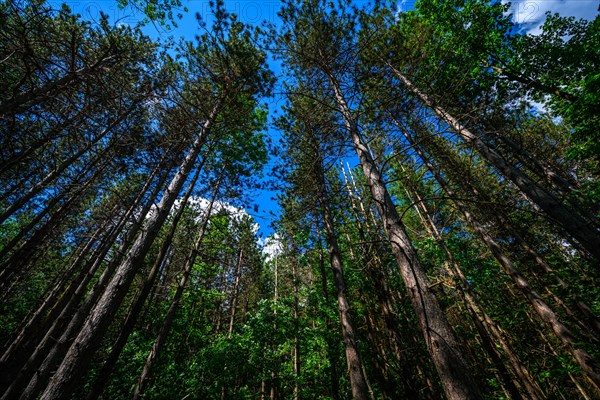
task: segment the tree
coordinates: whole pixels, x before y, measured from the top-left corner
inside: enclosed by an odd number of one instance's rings
[[[288,155],[290,162],[298,168],[289,174],[300,192],[309,197],[306,202],[314,208],[320,209],[320,214],[316,218],[320,219],[325,229],[325,234],[330,262],[333,273],[334,285],[337,298],[343,337],[353,398],[358,399],[368,399],[368,388],[358,350],[357,337],[350,313],[350,306],[346,292],[346,285],[343,275],[343,264],[332,212],[325,176],[324,161],[325,157],[322,153],[321,137],[328,135],[335,136],[335,127],[327,114],[323,116],[316,115],[318,103],[312,102],[305,98],[292,98],[290,107],[285,110],[289,120],[282,119],[280,123],[289,142],[288,149]]]
[[[284,22],[290,26],[281,36],[282,46],[288,62],[296,73],[320,78],[319,82],[335,102],[348,136],[363,168],[364,174],[389,237],[390,242],[410,298],[417,314],[426,343],[444,386],[446,394],[449,398],[479,398],[478,389],[460,353],[459,347],[438,303],[429,286],[426,276],[420,267],[417,257],[379,171],[360,132],[358,123],[342,89],[342,84],[350,84],[340,79],[348,77],[352,72],[350,60],[355,57],[352,51],[354,44],[350,36],[353,29],[353,22],[349,15],[332,11],[328,14],[320,10],[319,5],[307,2],[298,7],[288,3],[281,14]]]

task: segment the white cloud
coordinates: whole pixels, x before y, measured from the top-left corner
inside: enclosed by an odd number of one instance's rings
[[[232,219],[236,219],[238,221],[245,217],[254,218],[242,207],[236,207],[226,202],[218,201],[218,200],[214,202],[211,213],[213,215],[221,211],[225,211],[230,215]],[[201,223],[202,219],[210,204],[210,200],[202,197],[191,196],[188,201],[188,205],[202,212],[198,217],[200,219],[196,222]],[[261,227],[256,222],[252,222],[252,231],[255,236]],[[173,213],[178,209],[183,199],[177,199],[171,211]]]
[[[540,28],[544,21],[546,12],[557,13],[563,16],[568,17],[572,16],[578,19],[582,18],[590,20],[594,19],[598,14],[598,0],[572,0],[568,1],[562,0],[522,0],[520,1],[512,1],[511,7],[509,11],[513,16],[514,22],[519,25],[523,33],[527,33],[536,35],[542,32]],[[503,4],[509,1],[503,0]]]
[[[259,239],[259,243],[263,248],[263,252],[266,256],[267,261],[272,260],[277,257],[283,253],[283,247],[280,236],[276,233],[272,234],[264,239]]]

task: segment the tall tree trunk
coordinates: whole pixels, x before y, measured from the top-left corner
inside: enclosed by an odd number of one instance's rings
[[[454,203],[465,219],[473,228],[488,248],[503,270],[525,297],[539,316],[552,330],[592,382],[600,389],[600,372],[594,359],[583,348],[578,348],[578,344],[569,329],[560,321],[558,316],[534,290],[526,279],[516,268],[512,262],[504,253],[499,245],[486,230],[472,215],[464,203],[456,196],[435,167],[421,151],[420,156],[424,163],[446,193],[453,198]]]
[[[159,250],[157,257],[150,270],[140,292],[135,299],[116,340],[111,347],[111,351],[107,359],[101,369],[96,380],[88,393],[87,400],[95,400],[100,397],[104,389],[109,382],[112,371],[117,362],[120,355],[134,329],[140,315],[153,287],[159,272],[165,260],[170,248],[174,236],[201,170],[204,164],[201,164],[195,173],[174,217],[168,232]]]
[[[71,346],[62,363],[54,375],[42,396],[44,400],[67,398],[72,392],[77,381],[89,364],[93,353],[97,348],[111,321],[129,289],[131,283],[151,245],[167,217],[204,143],[218,111],[221,106],[221,100],[213,109],[203,125],[200,132],[158,205],[156,211],[150,216],[145,230],[140,234],[102,296],[98,304],[91,313],[81,331]]]
[[[110,149],[105,147],[100,153],[89,161],[63,189],[57,194],[47,200],[43,209],[36,214],[27,225],[21,228],[17,234],[0,250],[0,259],[4,260],[0,265],[0,269],[3,273],[9,267],[11,263],[7,258],[8,255],[14,247],[42,221],[60,202],[65,202],[69,201],[69,196],[77,186],[90,185],[93,180],[100,176],[111,163],[111,159],[107,155]],[[90,177],[85,177],[91,173]],[[17,258],[21,260],[22,256]]]
[[[1,400],[9,399],[11,392],[22,391],[21,399],[34,398],[47,382],[51,373],[61,360],[79,331],[90,311],[103,291],[135,236],[140,230],[144,219],[147,215],[167,176],[168,171],[165,171],[145,204],[140,209],[139,205],[144,196],[143,192],[139,194],[134,202],[110,233],[103,245],[98,248],[76,279],[70,284],[65,293],[54,306],[51,313],[44,321],[44,328],[39,329],[38,335],[29,340],[29,353],[21,352],[17,355],[25,361],[17,376]],[[88,294],[88,285],[100,268],[106,256],[128,221],[136,212],[135,221],[117,251]],[[80,303],[86,294],[85,300]]]
[[[552,269],[521,235],[524,227],[515,225],[502,208],[489,206],[495,203],[495,196],[489,193],[485,187],[475,179],[464,180],[462,174],[466,172],[466,167],[462,166],[456,158],[456,154],[448,148],[438,145],[432,136],[426,137],[421,136],[418,141],[424,145],[431,145],[428,151],[432,154],[436,154],[444,165],[449,177],[464,190],[463,195],[479,199],[483,203],[478,206],[478,210],[486,211],[478,218],[485,220],[495,221],[495,225],[502,228],[504,240],[512,242],[522,250],[528,258],[540,267],[545,275],[554,279],[557,284],[565,291],[565,295],[574,308],[569,306],[552,294],[561,308],[581,327],[581,332],[593,342],[598,342],[597,335],[594,331],[600,323],[595,322],[599,319],[584,303],[577,300],[578,296],[572,292],[567,283],[554,273]],[[403,134],[414,150],[420,155],[423,151],[410,136],[393,115],[389,114],[390,118]],[[556,247],[555,251],[564,251],[552,242],[555,238],[546,238],[548,245]],[[579,270],[572,272],[574,276],[585,272]],[[539,277],[541,285],[547,285]],[[422,128],[416,127],[416,133]],[[545,287],[545,291],[550,293],[549,289]],[[533,275],[537,277],[536,273],[532,271]],[[579,310],[577,314],[574,309]]]
[[[67,197],[64,202],[50,216],[47,221],[32,234],[30,238],[23,243],[17,248],[13,252],[0,266],[0,289],[3,289],[5,295],[10,292],[6,288],[11,281],[14,282],[18,280],[19,276],[23,276],[31,267],[37,254],[38,249],[42,247],[46,242],[46,238],[56,231],[61,222],[63,222],[69,214],[78,209],[85,193],[102,173],[104,168],[109,164],[108,159],[95,170],[86,180],[85,175],[92,170],[91,166],[83,171],[72,184],[76,187],[75,191],[68,196],[68,188],[59,197],[62,201],[62,196]],[[52,199],[46,208],[29,224],[21,230],[1,252],[4,253],[12,246],[16,246],[23,237],[48,213],[52,207],[59,202]],[[17,273],[17,277],[12,277]],[[80,182],[85,179],[85,182]]]
[[[458,288],[471,315],[474,324],[481,338],[482,345],[497,369],[511,398],[516,399],[523,399],[521,392],[525,392],[528,398],[534,400],[542,400],[544,397],[540,389],[531,378],[527,370],[506,343],[495,324],[480,305],[468,281],[447,245],[432,218],[424,199],[420,195],[408,176],[403,184],[409,198],[414,198],[413,204],[417,205],[417,212],[425,228],[446,253],[447,259],[446,271],[459,282]],[[502,360],[494,344],[500,344],[509,358],[517,381],[511,377]],[[400,164],[402,170],[405,175],[407,170]],[[418,147],[416,151],[420,154]]]
[[[328,335],[326,342],[327,342],[327,350],[330,367],[331,397],[335,400],[340,400],[339,385],[339,377],[337,367],[337,363],[338,357],[335,349],[335,345]],[[317,220],[318,241],[319,255],[319,268],[321,280],[322,291],[326,304],[329,304],[329,292],[327,282],[327,277],[325,269],[325,260],[321,238],[321,230]],[[326,315],[326,324],[328,328],[332,325],[331,321]]]
[[[334,226],[324,179],[324,173],[322,169],[320,155],[317,155],[319,166],[317,171],[319,182],[319,201],[322,211],[323,223],[325,228],[328,251],[333,275],[342,329],[342,335],[344,343],[353,399],[358,400],[368,400],[368,389],[359,355],[355,332],[350,313],[350,305],[346,296],[346,287],[343,275],[343,271],[341,255]]]
[[[96,144],[104,138],[121,122],[130,114],[137,104],[136,103],[120,114],[104,129],[97,135],[85,146],[60,163],[60,165],[45,176],[28,191],[22,196],[16,200],[0,214],[0,224],[26,204],[30,200],[39,193],[62,174],[69,167],[75,163],[82,155],[86,153]]]
[[[19,330],[10,341],[5,344],[2,356],[0,359],[0,385],[3,387],[8,387],[11,379],[10,374],[18,372],[21,364],[15,360],[15,355],[25,353],[21,359],[24,359],[30,352],[21,349],[29,347],[29,342],[34,337],[38,336],[43,330],[44,321],[47,314],[51,319],[53,307],[65,293],[68,281],[72,276],[76,274],[83,261],[97,242],[97,239],[105,229],[110,221],[107,218],[102,225],[97,228],[89,239],[78,252],[78,254],[62,276],[57,279],[41,303],[33,313],[24,321]]]
[[[30,160],[28,157],[33,154],[42,147],[58,137],[64,130],[83,119],[88,112],[91,103],[86,103],[81,110],[75,112],[75,115],[69,117],[60,123],[54,126],[46,133],[39,138],[31,142],[28,142],[26,147],[8,159],[0,161],[0,176],[6,171],[25,163]],[[70,110],[65,112],[70,114]]]
[[[203,221],[201,228],[193,248],[187,258],[182,275],[158,335],[147,358],[136,386],[134,390],[133,399],[138,400],[142,397],[148,379],[152,368],[157,360],[164,345],[171,327],[182,296],[190,276],[194,264],[204,237],[212,211],[213,206],[219,190],[222,176],[216,183],[214,191]]]
[[[77,70],[67,72],[65,75],[53,81],[47,82],[44,86],[21,93],[15,96],[11,99],[4,102],[0,103],[0,115],[6,116],[21,113],[34,105],[46,100],[70,87],[76,80],[80,80],[86,78],[93,73],[110,66],[118,59],[118,55],[104,55],[92,65],[83,67]]]
[[[594,222],[588,221],[577,211],[561,203],[557,198],[540,186],[517,168],[507,163],[503,157],[490,147],[479,137],[467,129],[455,118],[439,106],[435,105],[431,99],[399,71],[387,63],[388,66],[405,85],[413,93],[425,104],[429,107],[443,120],[464,140],[469,143],[489,162],[502,174],[516,185],[523,194],[532,202],[539,206],[551,219],[555,221],[597,259],[600,259],[600,233]]]
[[[571,195],[579,189],[579,185],[575,182],[561,175],[552,168],[536,158],[524,149],[517,143],[505,135],[501,133],[493,136],[501,142],[505,144],[517,157],[529,170],[550,184],[554,189],[567,195]]]
[[[384,183],[383,178],[361,136],[338,83],[331,72],[326,72],[332,87],[336,101],[355,150],[362,166],[365,177],[387,233],[410,299],[420,324],[426,344],[437,370],[447,397],[451,400],[480,399],[482,394],[461,354],[460,347],[436,298],[429,286],[429,282],[419,262],[415,251],[406,233],[405,228]]]
[[[233,334],[235,318],[239,292],[240,277],[241,273],[241,269],[243,262],[243,250],[244,249],[240,248],[238,259],[234,272],[234,285],[232,289],[232,294],[230,310],[230,315],[229,328],[228,332],[230,336]]]
[[[359,238],[362,242],[360,246],[363,257],[372,257],[376,266],[370,266],[366,269],[368,273],[369,280],[373,282],[373,286],[378,300],[386,327],[388,331],[385,335],[394,354],[395,360],[399,366],[401,375],[399,384],[394,382],[394,386],[402,385],[404,395],[408,398],[418,398],[419,394],[412,380],[413,375],[410,370],[409,365],[414,365],[415,363],[408,363],[401,357],[402,349],[401,333],[397,321],[397,317],[393,311],[392,302],[390,298],[389,281],[387,275],[383,269],[383,263],[379,257],[378,252],[383,250],[381,246],[377,246],[377,250],[373,251],[367,247],[368,241],[363,223],[359,215],[359,209],[356,203],[355,196],[358,197],[353,191],[345,171],[342,164],[342,170],[351,205],[358,231]],[[368,218],[361,198],[358,198],[364,221],[368,223]],[[380,375],[379,380],[384,382],[384,387],[388,387],[390,384],[385,378],[388,374],[383,371]],[[388,395],[393,398],[392,391],[388,389]],[[372,332],[373,342],[377,336]]]
[[[294,330],[294,339],[293,362],[293,370],[295,379],[294,386],[294,400],[299,400],[300,394],[299,382],[301,369],[300,352],[299,329],[299,282],[296,260],[295,257],[292,263],[293,296],[294,297],[293,306]],[[298,252],[293,252],[295,256]]]

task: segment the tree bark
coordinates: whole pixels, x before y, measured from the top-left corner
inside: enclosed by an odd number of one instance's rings
[[[60,366],[42,395],[42,399],[46,400],[67,398],[71,394],[78,379],[89,364],[92,354],[96,350],[114,315],[124,298],[134,277],[151,245],[168,215],[204,143],[221,105],[221,100],[213,109],[203,125],[199,134],[159,203],[156,212],[149,217],[146,230],[139,236],[108,286],[98,304],[91,313],[81,331],[73,343]]]
[[[407,362],[401,356],[403,347],[402,344],[400,328],[397,322],[398,319],[394,312],[389,287],[389,278],[383,269],[383,264],[378,254],[383,250],[382,246],[377,246],[377,250],[373,251],[366,246],[367,240],[367,233],[359,215],[359,210],[357,206],[355,196],[357,197],[360,204],[360,210],[366,223],[368,223],[368,216],[361,198],[353,192],[344,168],[342,165],[342,170],[346,187],[347,188],[355,221],[357,225],[359,238],[363,244],[360,245],[363,257],[371,257],[376,265],[367,267],[368,279],[372,282],[381,310],[387,332],[384,334],[392,350],[400,372],[400,383],[396,382],[389,382],[385,377],[389,375],[386,371],[382,371],[379,375],[379,379],[387,390],[388,395],[393,399],[394,396],[390,386],[402,386],[403,390],[404,396],[411,399],[419,397],[419,393],[414,384],[412,377],[418,375],[411,373],[410,365],[414,366],[415,362]],[[376,339],[375,331],[372,334],[372,342]],[[354,190],[356,190],[354,179],[352,176]],[[386,366],[390,363],[385,361]],[[376,366],[377,370],[381,368]],[[378,235],[377,231],[374,235]]]
[[[512,262],[504,253],[501,248],[482,225],[478,223],[464,204],[458,199],[434,166],[429,161],[421,151],[420,157],[424,157],[423,161],[440,185],[448,195],[452,197],[454,203],[465,218],[486,245],[503,270],[527,299],[542,321],[550,327],[558,338],[580,366],[584,372],[597,387],[600,388],[600,372],[595,361],[584,349],[578,348],[576,341],[569,329],[560,321],[558,316],[533,289],[525,278],[516,268]]]
[[[404,84],[412,92],[425,104],[429,107],[444,121],[464,140],[469,143],[489,162],[503,175],[515,184],[524,195],[543,210],[551,219],[555,221],[570,235],[574,238],[591,254],[600,260],[600,234],[594,223],[586,220],[579,212],[563,204],[553,195],[544,189],[514,166],[508,164],[505,159],[476,135],[467,129],[456,119],[439,106],[435,105],[432,100],[399,71],[388,63],[387,65]]]
[[[369,392],[366,377],[364,376],[357,345],[355,329],[352,320],[350,312],[350,305],[347,299],[346,292],[346,286],[343,274],[343,266],[336,231],[335,233],[333,218],[330,207],[322,162],[322,157],[317,146],[319,145],[313,141],[312,156],[316,158],[317,167],[314,172],[319,186],[317,189],[317,196],[320,206],[326,234],[327,247],[332,270],[340,317],[342,332],[353,399],[358,400],[367,400]]]
[[[230,314],[229,329],[228,331],[230,336],[233,334],[235,318],[239,292],[240,277],[241,273],[241,269],[243,261],[243,250],[244,249],[240,248],[239,254],[234,273],[234,285],[232,289],[232,294],[230,310]]]
[[[43,225],[34,232],[31,237],[14,250],[12,254],[5,261],[0,264],[0,288],[4,290],[4,296],[10,292],[5,288],[11,280],[16,281],[18,279],[11,279],[15,273],[22,275],[30,269],[38,249],[46,243],[45,239],[64,221],[69,212],[72,212],[77,209],[78,202],[82,200],[84,194],[102,173],[104,168],[110,163],[110,160],[105,160],[102,164],[98,165],[95,172],[92,167],[93,163],[82,172],[72,182],[72,186],[75,186],[75,191],[68,197],[70,189],[66,189],[56,197],[50,200],[49,204],[26,226],[20,230],[18,234],[0,252],[0,258],[7,255],[10,249],[18,244],[20,240],[42,220],[61,199],[65,202],[59,206]],[[91,177],[86,178],[85,175],[93,170]]]
[[[328,359],[330,366],[331,397],[335,400],[340,400],[339,385],[339,377],[337,367],[338,356],[335,348],[335,344],[330,340],[328,335],[326,342],[327,342],[327,347]],[[321,238],[321,230],[317,221],[319,252],[319,267],[321,278],[321,284],[324,298],[327,304],[329,304],[329,294],[327,282],[327,277],[325,269],[325,260]],[[328,328],[332,325],[331,321],[326,315],[326,324]]]
[[[21,197],[15,201],[0,214],[0,224],[26,204],[30,200],[44,189],[49,184],[57,178],[69,167],[96,144],[110,133],[119,123],[123,121],[128,114],[133,110],[138,103],[135,103],[119,115],[104,129],[92,140],[85,146],[62,162],[58,167],[50,172]]]
[[[74,71],[70,71],[60,78],[53,81],[47,82],[44,86],[25,92],[19,94],[10,100],[0,103],[0,115],[6,115],[17,114],[26,110],[36,104],[45,100],[69,87],[75,80],[84,78],[98,70],[106,67],[115,62],[118,57],[115,55],[105,55],[91,66],[87,66]]]
[[[142,396],[152,368],[158,358],[165,343],[182,296],[188,281],[206,231],[214,203],[216,199],[221,181],[221,177],[216,184],[211,201],[205,214],[201,228],[192,250],[188,256],[185,264],[181,278],[166,315],[163,324],[157,337],[147,358],[133,394],[133,400],[139,400]]]
[[[473,291],[452,253],[446,244],[432,218],[428,208],[418,192],[417,188],[410,182],[410,178],[406,178],[404,182],[406,192],[409,198],[415,197],[418,214],[424,227],[443,249],[447,257],[446,271],[458,281],[458,288],[471,315],[474,324],[481,338],[482,345],[497,369],[511,398],[516,399],[523,399],[521,392],[525,392],[528,398],[532,400],[543,400],[544,396],[536,383],[531,379],[530,375],[518,358],[506,343],[500,334],[498,329],[487,313],[476,299]],[[494,344],[500,344],[508,357],[516,379],[512,378],[508,372]],[[422,152],[415,147],[416,152],[421,156]],[[402,171],[406,173],[405,168],[400,164]],[[413,146],[411,139],[407,137]]]
[[[111,351],[107,359],[101,369],[96,380],[87,396],[87,400],[96,400],[101,396],[104,389],[109,382],[110,376],[127,341],[134,329],[140,315],[153,287],[157,277],[171,246],[172,241],[201,169],[203,165],[198,168],[179,206],[168,233],[163,242],[156,258],[146,280],[143,285],[141,290],[134,301],[121,330],[117,338],[111,347]]]
[[[368,184],[387,233],[410,299],[420,323],[427,347],[436,367],[447,397],[451,400],[480,399],[482,394],[461,354],[460,348],[441,308],[429,286],[428,280],[419,262],[415,251],[406,233],[405,228],[384,183],[383,178],[360,134],[339,85],[332,74],[326,72],[333,89],[336,101],[358,157]]]
[[[140,210],[139,205],[145,194],[141,192],[137,198],[97,250],[76,279],[72,282],[65,293],[54,306],[51,315],[44,320],[44,328],[39,330],[40,335],[30,339],[29,351],[17,355],[26,361],[15,379],[5,393],[1,400],[6,400],[10,399],[10,393],[21,392],[21,399],[34,398],[47,382],[51,373],[61,360],[71,343],[75,338],[90,311],[105,288],[129,246],[141,228],[142,223],[167,177],[166,171],[158,182],[146,204]],[[135,218],[133,225],[127,233],[120,247],[115,253],[113,257],[81,304],[81,302],[88,291],[88,285],[100,268],[106,256],[129,219],[136,212],[140,213]]]
[[[365,379],[362,372],[362,367],[359,356],[357,343],[355,337],[354,327],[351,320],[349,303],[346,297],[346,288],[343,276],[340,252],[331,218],[331,214],[328,203],[322,203],[324,224],[327,234],[328,251],[334,279],[334,285],[338,302],[338,307],[342,328],[342,335],[345,347],[349,376],[352,389],[353,399],[360,400],[368,400],[368,390]]]

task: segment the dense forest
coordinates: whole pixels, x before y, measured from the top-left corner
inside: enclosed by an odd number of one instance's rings
[[[198,15],[194,41],[151,39],[141,26],[122,24],[104,15],[94,22],[42,0],[3,0],[0,4],[0,399],[429,399],[600,399],[600,19],[578,20],[548,13],[539,34],[525,34],[513,21],[507,4],[482,0],[419,0],[411,11],[399,12],[396,4],[282,0],[276,20],[253,27],[229,12],[221,0],[211,3],[211,17]],[[259,240],[257,223],[249,212],[258,189],[274,190],[279,206],[269,239]],[[177,1],[134,1],[129,4],[145,12],[148,21],[164,26],[176,20]]]

